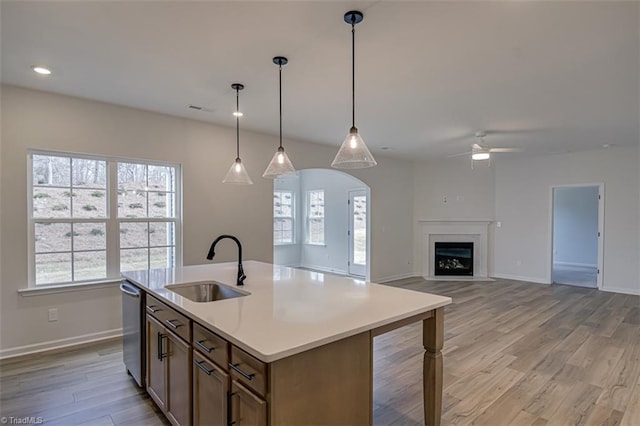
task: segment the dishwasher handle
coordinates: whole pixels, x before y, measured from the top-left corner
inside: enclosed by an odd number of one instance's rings
[[[140,294],[138,290],[124,283],[120,283],[120,290],[124,293],[130,296],[138,298]]]

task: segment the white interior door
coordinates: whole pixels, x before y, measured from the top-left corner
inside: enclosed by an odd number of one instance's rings
[[[365,277],[366,275],[368,238],[367,231],[368,213],[367,208],[368,204],[367,199],[367,192],[364,190],[349,191],[349,227],[348,231],[349,237],[349,258],[348,271],[350,275]]]

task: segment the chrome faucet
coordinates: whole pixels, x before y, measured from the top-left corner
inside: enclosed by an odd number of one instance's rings
[[[243,286],[246,276],[243,270],[242,259],[242,246],[239,240],[235,236],[229,235],[219,235],[213,242],[209,250],[207,257],[208,260],[212,260],[215,255],[215,247],[218,242],[223,239],[231,239],[237,243],[238,249],[238,259],[237,286]]]

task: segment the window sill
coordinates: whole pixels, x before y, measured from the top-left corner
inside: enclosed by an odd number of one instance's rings
[[[52,294],[100,289],[114,286],[120,283],[121,279],[111,279],[113,280],[95,281],[97,282],[60,285],[55,285],[36,287],[32,287],[18,290],[19,294],[24,297],[28,297]]]
[[[320,247],[327,247],[327,245],[326,244],[312,243],[307,242],[305,243],[304,244],[304,245]]]
[[[294,242],[292,243],[274,243],[274,246],[278,247],[283,246],[295,246],[299,244]]]

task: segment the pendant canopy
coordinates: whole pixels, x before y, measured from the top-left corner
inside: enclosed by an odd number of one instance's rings
[[[287,155],[282,144],[282,66],[288,63],[287,57],[278,56],[273,58],[273,63],[279,66],[279,117],[280,121],[279,134],[279,146],[271,161],[267,167],[263,175],[264,178],[275,178],[278,176],[288,174],[295,174],[296,170]]]
[[[342,169],[354,169],[372,167],[378,164],[375,160],[358,131],[355,125],[355,25],[363,21],[363,14],[358,11],[349,11],[344,16],[344,21],[352,26],[352,126],[342,144],[337,154],[332,163],[331,167]]]
[[[239,91],[244,89],[244,85],[237,83],[235,83],[230,86],[236,91],[236,108],[234,115],[236,118],[236,158],[230,168],[222,182],[225,183],[232,184],[249,185],[253,183],[246,170],[240,158],[239,149],[239,119],[241,115],[239,107]]]

